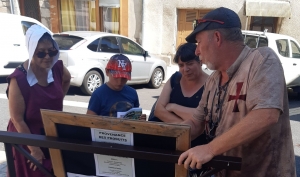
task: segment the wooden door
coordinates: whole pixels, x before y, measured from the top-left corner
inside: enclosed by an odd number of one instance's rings
[[[41,22],[41,18],[40,9],[39,0],[19,0],[20,9],[21,13],[21,15],[33,18]]]
[[[186,42],[185,38],[193,31],[193,22],[196,18],[197,19],[203,18],[204,15],[208,13],[212,9],[207,10],[206,8],[206,10],[200,9],[202,10],[196,9],[179,9],[178,12],[178,22],[177,35],[177,39],[176,48],[181,44]]]

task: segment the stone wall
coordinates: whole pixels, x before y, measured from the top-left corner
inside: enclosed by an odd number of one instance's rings
[[[144,39],[144,41],[140,41],[144,48],[149,51],[149,53],[155,54],[163,56],[172,56],[175,52],[176,48],[177,32],[177,21],[178,9],[214,9],[223,6],[231,9],[235,11],[239,16],[241,20],[242,25],[242,29],[245,29],[246,24],[245,7],[245,0],[231,0],[230,3],[226,2],[223,0],[166,0],[163,1],[159,0],[143,0],[146,8],[142,9],[143,7],[140,2],[138,6],[135,0],[131,0],[135,7],[134,11],[139,12],[138,8],[143,10],[140,15],[144,20],[144,25],[138,23],[134,25],[141,27],[130,28],[129,34],[134,34],[144,33],[140,35],[140,39]],[[291,36],[295,38],[300,43],[300,35],[299,31],[300,25],[298,18],[300,15],[300,11],[298,10],[300,7],[300,0],[290,0],[291,8],[291,12],[292,14],[290,18],[283,18],[282,24],[279,33]],[[131,24],[135,20],[139,19],[141,21],[139,18],[132,18],[132,16],[129,16],[129,21]],[[133,8],[129,10],[130,12]],[[129,37],[134,37],[133,35]]]
[[[8,0],[0,0],[0,12],[3,13],[10,13],[10,1]]]
[[[142,0],[129,0],[128,3],[128,37],[137,42],[140,44],[141,44],[142,40],[142,19],[143,15],[142,10]]]
[[[41,19],[41,23],[42,23],[47,27],[50,29],[51,29],[50,14],[50,7],[49,0],[41,0],[39,1],[40,7]]]
[[[39,1],[41,16],[41,21],[44,25],[50,29],[51,29],[50,16],[50,9],[49,0],[41,0]],[[11,13],[10,0],[0,0],[0,12],[3,13]],[[14,10],[14,14],[20,14],[20,10],[18,0],[13,0]],[[26,4],[26,1],[25,2]]]
[[[0,0],[0,12],[3,13],[11,13],[10,0]],[[13,0],[14,8],[14,14],[20,14],[20,12],[18,0]]]

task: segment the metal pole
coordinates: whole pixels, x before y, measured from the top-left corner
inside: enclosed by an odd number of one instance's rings
[[[10,8],[11,14],[15,14],[14,11],[14,5],[13,1],[15,0],[10,0]]]
[[[8,143],[4,143],[5,150],[6,154],[7,163],[8,171],[10,177],[16,177],[16,173],[15,169],[14,160],[12,149],[12,145]]]
[[[248,25],[248,19],[249,17],[248,16],[246,17],[245,30],[249,30],[247,29]]]

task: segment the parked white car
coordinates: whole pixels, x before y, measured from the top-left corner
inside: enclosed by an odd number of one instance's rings
[[[289,36],[285,35],[265,32],[253,31],[243,31],[244,40],[245,44],[252,48],[262,47],[263,46],[267,46],[273,49],[278,56],[282,64],[286,81],[287,87],[292,88],[296,92],[300,92],[300,46],[298,42],[293,38]]]
[[[280,34],[264,32],[256,31],[249,31],[243,30],[242,33],[244,37],[244,43],[250,47],[250,48],[254,48],[267,46],[273,49],[278,56],[282,64],[284,71],[285,78],[287,87],[292,88],[294,92],[298,92],[300,97],[300,46],[298,42],[293,38],[289,36]],[[214,71],[208,69],[206,65],[202,66],[203,71],[210,75]]]
[[[32,18],[23,16],[4,13],[0,13],[0,24],[2,24],[0,28],[0,47],[1,51],[0,68],[0,76],[7,76],[11,74],[17,66],[24,62],[29,57],[25,42],[25,34],[28,28],[32,25],[36,24],[40,25],[44,27],[50,31],[48,28],[38,21]]]
[[[105,68],[107,63],[111,56],[120,53],[124,54],[131,60],[132,66],[132,73],[131,80],[126,83],[129,84],[148,84],[154,88],[159,88],[164,80],[166,72],[166,61],[149,56],[147,51],[144,50],[140,45],[126,37],[120,35],[109,33],[89,31],[70,31],[57,34],[54,34],[54,40],[58,43],[60,52],[60,58],[71,73],[71,85],[74,86],[80,87],[85,94],[91,95],[95,89],[99,87],[102,84],[108,81],[108,78],[105,73]]]

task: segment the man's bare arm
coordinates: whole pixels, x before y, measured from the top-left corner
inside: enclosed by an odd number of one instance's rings
[[[278,122],[278,119],[280,115],[280,110],[276,109],[257,109],[259,110],[254,110],[252,111],[243,119],[237,124],[231,128],[231,129],[220,136],[216,138],[210,143],[211,145],[212,151],[214,155],[222,154],[223,153],[231,149],[250,141],[256,138],[265,132],[274,124]]]
[[[191,128],[191,139],[193,140],[203,133],[205,125],[205,122],[203,121],[197,120],[199,119],[191,118],[193,119],[188,119],[182,122],[181,124],[186,124],[190,126]]]
[[[180,165],[184,163],[185,168],[191,167],[192,168],[196,168],[201,169],[202,164],[206,163],[212,159],[216,155],[218,155],[228,151],[229,150],[244,144],[256,138],[265,132],[273,125],[277,123],[280,115],[280,110],[276,109],[257,109],[259,110],[254,110],[250,112],[247,116],[229,130],[223,134],[216,138],[208,144],[194,147],[185,152],[179,157],[178,164]]]

